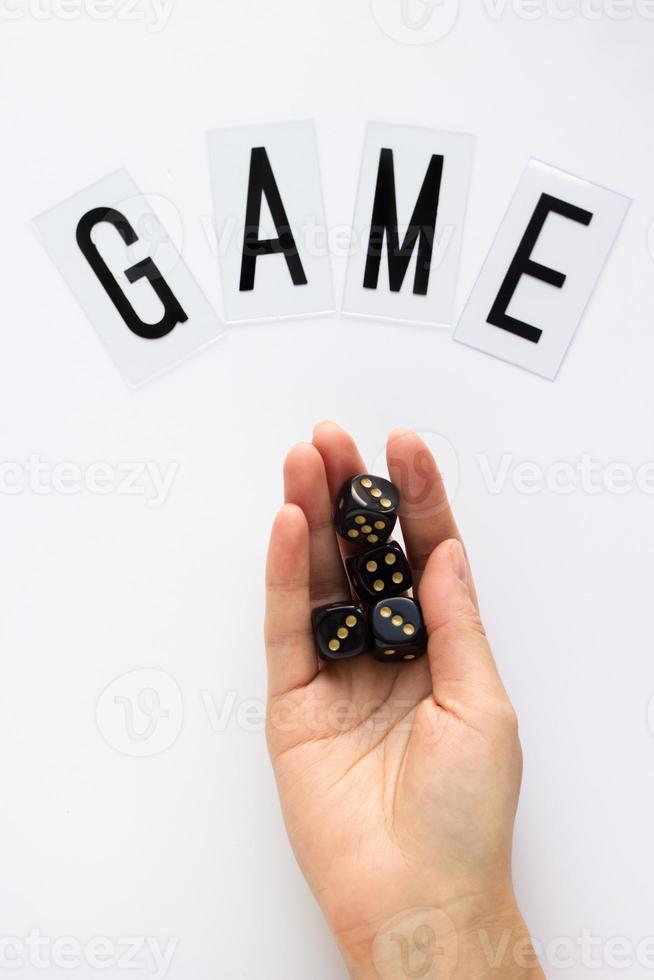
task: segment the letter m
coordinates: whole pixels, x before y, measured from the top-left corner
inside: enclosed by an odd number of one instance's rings
[[[441,154],[432,156],[404,241],[400,246],[399,238],[393,151],[387,148],[381,148],[380,158],[363,288],[377,289],[385,237],[387,241],[389,281],[391,292],[400,292],[417,243],[418,251],[413,291],[417,295],[427,295],[428,289],[442,176],[444,158]]]

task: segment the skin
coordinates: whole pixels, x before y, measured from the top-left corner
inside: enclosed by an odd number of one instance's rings
[[[273,523],[267,567],[266,643],[269,675],[268,742],[288,833],[298,861],[341,950],[352,978],[443,980],[527,980],[543,977],[513,891],[511,868],[512,834],[521,780],[522,760],[515,715],[499,676],[479,615],[471,571],[438,469],[425,444],[410,430],[395,430],[388,439],[389,475],[402,494],[401,527],[429,637],[428,656],[406,664],[382,664],[367,656],[321,666],[311,634],[311,608],[351,597],[341,558],[349,551],[339,543],[331,526],[333,502],[344,481],[367,470],[351,437],[333,422],[317,425],[312,443],[294,446],[284,463],[285,504]]]

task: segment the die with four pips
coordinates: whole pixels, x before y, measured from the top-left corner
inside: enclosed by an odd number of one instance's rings
[[[346,569],[354,591],[362,602],[376,603],[380,597],[388,597],[402,594],[412,587],[412,576],[409,564],[400,545],[394,541],[381,546],[375,546],[372,550],[346,558]]]
[[[321,658],[327,660],[344,660],[361,655],[370,649],[371,641],[366,611],[361,604],[350,602],[342,602],[319,607],[312,612],[312,622],[314,633]]]

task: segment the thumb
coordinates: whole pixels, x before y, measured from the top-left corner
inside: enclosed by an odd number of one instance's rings
[[[440,706],[466,719],[497,706],[506,704],[508,700],[470,590],[466,557],[462,546],[457,539],[443,541],[431,554],[420,584],[419,594],[429,640],[428,650],[434,698]]]

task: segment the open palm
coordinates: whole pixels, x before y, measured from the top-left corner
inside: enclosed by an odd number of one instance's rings
[[[470,571],[439,472],[425,444],[412,431],[396,430],[388,441],[388,473],[402,494],[401,527],[429,637],[428,657],[409,664],[380,663],[367,656],[320,666],[313,641],[310,616],[313,606],[349,599],[350,592],[331,518],[333,501],[345,480],[367,470],[350,435],[331,422],[315,429],[313,443],[296,446],[287,457],[284,474],[286,503],[275,520],[268,559],[266,636],[269,670],[268,740],[289,835],[300,864],[342,949],[353,976],[431,976],[428,937],[439,936],[440,976],[454,977],[474,930],[507,923],[525,938],[511,883],[511,839],[521,777],[521,757],[514,714],[501,682],[480,621]],[[395,943],[384,946],[388,923]],[[416,956],[425,969],[411,973]],[[394,948],[403,957],[396,973]]]

